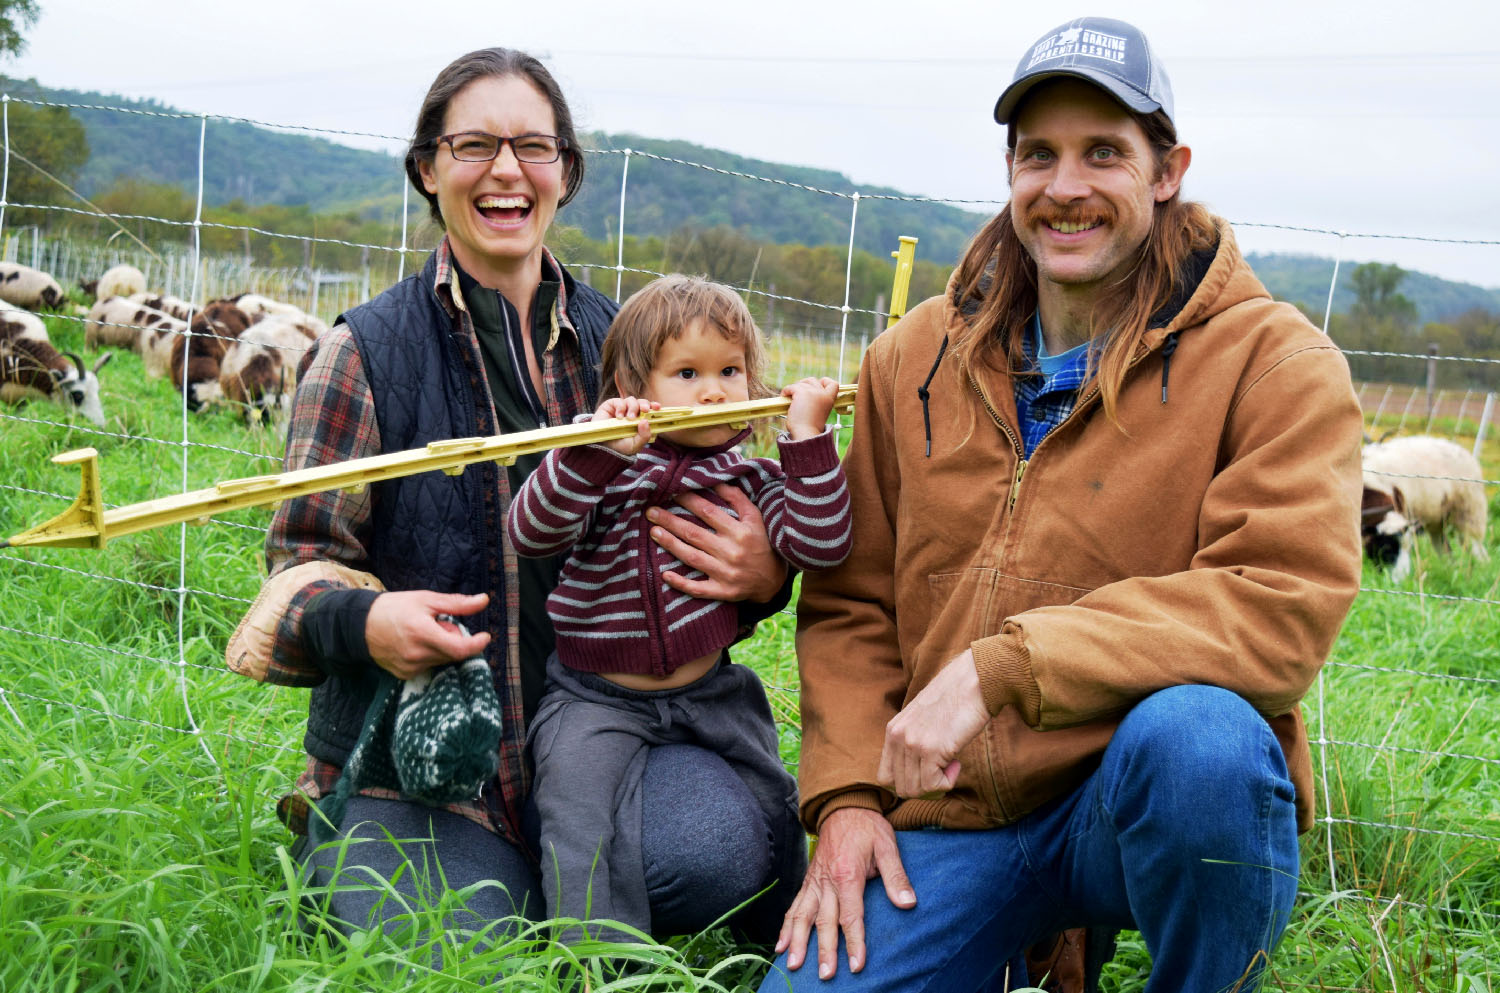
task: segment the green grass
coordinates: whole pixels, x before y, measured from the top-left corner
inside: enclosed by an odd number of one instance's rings
[[[504,978],[507,989],[731,990],[755,987],[764,961],[718,932],[661,945],[560,947],[545,926],[516,934],[444,935],[438,924],[456,895],[413,909],[413,929],[426,940],[368,933],[349,940],[298,925],[296,908],[315,926],[317,894],[301,890],[272,804],[298,770],[306,693],[253,684],[222,669],[222,646],[260,583],[262,509],[201,526],[122,537],[101,551],[0,549],[0,941],[0,991],[467,990]],[[1423,555],[1419,576],[1394,593],[1362,593],[1306,713],[1314,734],[1336,743],[1314,748],[1330,788],[1318,801],[1321,824],[1304,838],[1303,896],[1272,968],[1269,990],[1500,990],[1500,609],[1458,598],[1500,599],[1500,550],[1491,536],[1492,562]],[[105,404],[114,437],[89,434],[48,406],[0,411],[0,534],[10,535],[61,511],[77,489],[77,470],[51,465],[50,455],[88,444],[100,450],[107,503],[136,502],[182,489],[182,424],[177,396],[166,382],[144,380],[137,358],[121,355],[106,369]],[[187,488],[273,470],[281,440],[220,411],[189,422]],[[791,616],[777,616],[736,657],[757,667],[770,687],[787,762],[797,761],[796,676]],[[1150,962],[1138,935],[1125,934],[1105,988],[1140,991]],[[53,339],[75,348],[82,343],[77,324],[53,320]],[[1387,577],[1369,570],[1365,586],[1389,590]]]

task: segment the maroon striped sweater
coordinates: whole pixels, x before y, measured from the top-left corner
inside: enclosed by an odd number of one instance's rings
[[[688,578],[704,577],[651,540],[645,510],[654,505],[681,516],[692,516],[673,500],[692,491],[724,507],[713,486],[728,482],[743,489],[762,514],[772,546],[790,565],[803,570],[829,568],[842,562],[850,550],[852,533],[849,497],[832,430],[805,440],[778,439],[781,462],[765,458],[744,459],[732,449],[748,432],[712,448],[688,449],[658,438],[631,459],[599,444],[552,450],[512,500],[506,529],[518,555],[540,557],[572,549],[548,603],[560,661],[574,670],[665,675],[685,663],[728,646],[737,634],[738,612],[734,603],[696,598],[668,587],[661,574],[671,569]]]

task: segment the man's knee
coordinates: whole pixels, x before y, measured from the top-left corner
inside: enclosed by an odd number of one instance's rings
[[[1207,777],[1266,767],[1268,771],[1286,778],[1285,762],[1268,724],[1241,696],[1223,688],[1201,685],[1181,685],[1161,690],[1141,700],[1123,719],[1111,743],[1110,749],[1128,754],[1133,764],[1149,766],[1159,773]]]

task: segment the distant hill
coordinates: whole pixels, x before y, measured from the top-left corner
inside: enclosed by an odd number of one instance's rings
[[[736,228],[755,240],[784,244],[847,245],[852,200],[790,187],[786,182],[849,194],[857,188],[851,179],[838,172],[753,159],[685,142],[597,132],[579,136],[589,153],[585,185],[576,200],[561,211],[558,219],[601,241],[613,236],[619,223],[620,182],[625,148],[785,182],[761,182],[643,156],[630,158],[625,217],[626,235],[666,237],[684,226]],[[238,199],[250,204],[306,205],[315,212],[353,213],[370,219],[393,218],[400,209],[404,174],[398,156],[344,146],[322,137],[209,119],[204,149],[205,201],[216,206]],[[99,93],[46,87],[0,78],[11,94],[35,94],[60,103],[121,107],[138,113],[75,108],[72,112],[84,125],[92,154],[76,185],[87,196],[126,178],[175,185],[196,194],[200,119],[163,116],[181,113],[166,104]],[[863,198],[873,195],[904,196],[885,187],[862,187],[856,226],[856,246],[884,258],[903,233],[920,237],[919,259],[950,265],[988,215],[934,203]],[[1333,267],[1332,259],[1291,253],[1252,253],[1247,257],[1273,295],[1322,314]],[[1500,312],[1500,292],[1411,271],[1400,290],[1416,304],[1422,321],[1444,321],[1474,307]],[[1354,300],[1347,274],[1359,263],[1347,260],[1341,268],[1334,310],[1344,312]],[[410,210],[425,213],[425,201],[412,196]]]
[[[204,196],[211,205],[241,199],[248,203],[305,204],[315,211],[349,211],[372,217],[393,216],[400,206],[404,173],[398,156],[343,146],[325,138],[209,119],[204,147]],[[735,227],[756,239],[778,243],[847,244],[852,201],[768,183],[758,183],[686,166],[635,156],[628,176],[626,234],[666,235],[684,225]],[[79,177],[79,190],[89,196],[124,178],[177,185],[196,194],[200,119],[159,116],[181,113],[164,104],[99,93],[42,87],[43,98],[62,103],[126,108],[140,113],[85,109],[71,111],[85,126],[92,156]],[[921,258],[951,264],[986,216],[939,204],[865,199],[860,204],[855,244],[878,254],[895,250],[900,234],[917,234]],[[756,160],[684,142],[591,132],[579,137],[587,149],[632,149],[844,193],[854,192],[856,185],[841,173]],[[625,156],[604,151],[588,156],[585,188],[559,216],[597,239],[612,236],[618,224],[620,180]],[[865,187],[861,194],[905,195],[891,188]],[[411,210],[425,210],[425,204],[413,196]]]
[[[1257,275],[1275,298],[1300,304],[1313,313],[1321,316],[1327,306],[1329,283],[1333,275],[1334,259],[1295,253],[1248,253],[1246,257]],[[1500,290],[1489,289],[1472,284],[1452,281],[1417,271],[1408,271],[1398,290],[1415,304],[1421,322],[1442,322],[1477,308],[1500,313]],[[1349,275],[1360,262],[1346,260],[1339,266],[1339,279],[1333,302],[1335,312],[1346,312],[1355,300]]]

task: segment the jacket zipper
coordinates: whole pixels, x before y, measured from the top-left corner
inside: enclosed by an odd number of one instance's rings
[[[1036,454],[1034,450],[1031,460],[1024,457],[1024,449],[1019,440],[993,407],[971,374],[969,378],[971,388],[976,394],[994,422],[1010,440],[1019,458],[1017,462],[1007,509],[1013,513],[1023,475]],[[1075,404],[1068,416],[1048,433],[1048,439],[1080,413],[1100,392],[1098,386],[1094,384]],[[1132,360],[1126,370],[1128,374],[1157,349],[1151,348]],[[1045,437],[1038,445],[1038,449],[1047,442]]]

